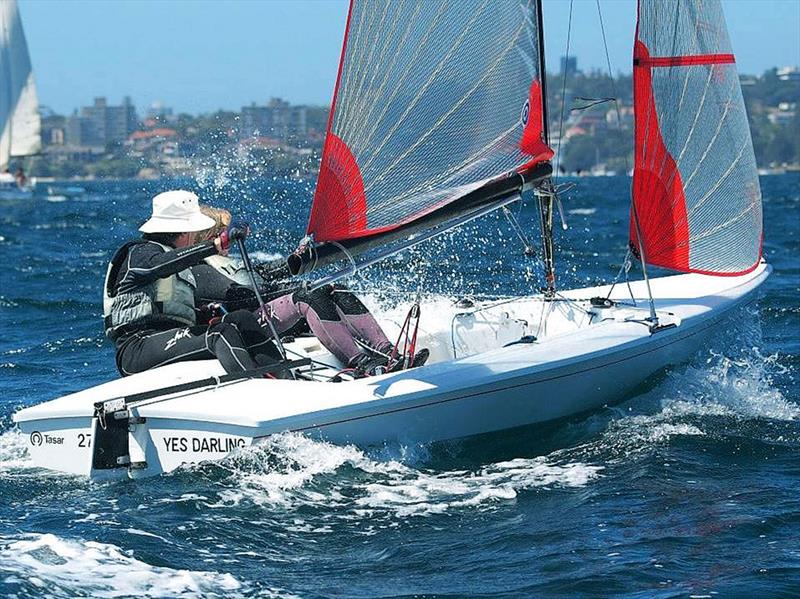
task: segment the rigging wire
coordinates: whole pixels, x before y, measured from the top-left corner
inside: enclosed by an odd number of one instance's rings
[[[581,106],[575,106],[571,108],[571,112],[587,110],[588,109],[601,104],[618,101],[616,97],[593,98],[581,97],[574,98],[588,103]]]
[[[621,113],[619,105],[619,97],[617,93],[615,80],[614,79],[603,19],[600,3],[600,0],[596,0],[596,4],[598,12],[600,27],[603,41],[606,60],[612,91],[612,97],[600,99],[594,104],[598,104],[607,101],[613,101],[617,119],[617,126],[618,132],[622,133],[621,117]],[[626,176],[629,171],[628,157],[627,152],[624,153],[625,170]],[[592,100],[585,98],[578,98],[584,100]],[[580,107],[587,108],[590,106]]]
[[[639,248],[640,260],[649,298],[650,312],[650,320],[654,326],[658,326],[658,317],[656,311],[646,266],[646,262],[642,237],[636,207],[633,196],[633,190],[631,187],[631,211],[635,227]],[[621,114],[610,58],[601,7],[600,0],[596,0],[596,4],[598,12],[599,20],[613,96],[617,119],[617,127],[620,134],[622,130],[621,121]],[[627,152],[623,152],[626,173],[630,171]]]
[[[526,256],[535,256],[535,250],[533,246],[527,238],[518,220],[508,207],[504,207],[503,211],[509,223],[523,245],[523,254]]]
[[[573,0],[570,0],[567,37],[562,82],[561,105],[559,124],[559,137],[556,152],[556,163],[555,167],[554,178],[557,182],[559,176],[561,157],[561,149],[563,137],[563,129],[566,100],[566,83],[568,67],[571,36],[571,29],[573,10]]]

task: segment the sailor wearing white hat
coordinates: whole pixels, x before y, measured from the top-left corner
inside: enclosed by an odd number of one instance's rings
[[[161,193],[155,196],[152,201],[152,217],[138,229],[144,233],[161,233],[192,232],[203,231],[215,225],[215,221],[201,212],[197,195],[191,192],[183,190],[174,190]]]
[[[196,232],[211,228],[215,221],[201,213],[197,196],[190,191],[174,190],[156,195],[153,199],[152,217],[140,227],[143,237],[126,243],[116,252],[109,265],[104,286],[104,323],[106,335],[115,343],[117,367],[124,376],[178,361],[218,358],[228,373],[247,370],[275,361],[279,355],[270,337],[266,334],[253,314],[243,309],[229,313],[214,325],[198,325],[196,319],[195,291],[196,285],[190,267],[215,254],[226,254],[231,241],[244,240],[250,230],[245,223],[233,223],[214,239],[192,244]]]

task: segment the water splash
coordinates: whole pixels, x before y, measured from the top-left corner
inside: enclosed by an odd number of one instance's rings
[[[545,456],[529,459],[520,458],[485,466],[476,472],[454,471],[439,473],[401,468],[386,471],[384,480],[364,485],[365,495],[356,500],[357,505],[378,510],[392,510],[400,517],[439,514],[458,507],[485,507],[496,503],[515,499],[520,491],[537,488],[582,487],[598,476],[603,467],[576,462],[560,464],[549,463]]]
[[[794,423],[800,420],[800,404],[784,396],[774,377],[787,375],[788,369],[777,354],[766,356],[759,350],[761,330],[752,310],[739,313],[743,318],[730,320],[738,323],[715,340],[712,347],[699,355],[689,364],[672,369],[655,387],[621,405],[590,417],[584,424],[588,429],[601,430],[600,437],[554,454],[560,456],[576,456],[610,462],[642,457],[680,437],[699,437],[720,438],[741,434],[756,441],[784,443],[800,437]]]
[[[33,465],[28,450],[28,439],[19,430],[13,429],[2,432],[0,435],[0,477],[5,472],[33,467]]]
[[[27,534],[16,537],[0,537],[0,569],[5,572],[3,581],[6,589],[23,590],[57,596],[91,595],[97,597],[124,597],[128,596],[173,597],[202,595],[209,597],[220,597],[243,591],[243,585],[230,574],[204,571],[195,571],[152,565],[134,558],[131,554],[114,545],[91,541],[65,539],[52,534]]]
[[[752,346],[744,353],[729,357],[714,349],[710,350],[704,364],[688,366],[682,376],[685,386],[675,388],[674,396],[668,402],[678,409],[688,410],[687,404],[717,406],[731,415],[743,418],[766,418],[780,420],[800,420],[800,405],[784,397],[782,393],[774,384],[775,373],[785,374],[787,370],[782,366],[778,354],[764,356],[758,347]]]
[[[218,466],[227,473],[218,501],[208,507],[227,508],[245,503],[282,510],[303,508],[338,509],[349,515],[380,514],[401,517],[436,514],[464,507],[490,507],[500,502],[514,500],[521,491],[537,488],[582,487],[598,476],[603,467],[579,462],[554,462],[545,457],[523,458],[486,465],[476,469],[440,472],[395,461],[376,461],[354,446],[339,446],[288,433],[275,436],[224,461]]]

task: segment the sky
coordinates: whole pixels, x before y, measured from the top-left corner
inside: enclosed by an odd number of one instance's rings
[[[179,112],[200,113],[221,109],[237,110],[252,102],[264,104],[269,97],[279,96],[295,104],[329,104],[336,76],[348,5],[347,0],[74,0],[18,0],[39,91],[40,103],[64,115],[91,102],[95,96],[106,96],[111,104],[119,104],[124,96],[131,96],[140,112],[157,100]],[[800,0],[722,0],[740,73],[760,74],[771,66],[800,65]],[[577,57],[579,69],[607,69],[595,0],[574,0],[570,54]],[[635,13],[635,0],[600,0],[613,71],[630,72]],[[544,0],[547,69],[557,72],[560,58],[565,52],[570,2],[566,0]]]

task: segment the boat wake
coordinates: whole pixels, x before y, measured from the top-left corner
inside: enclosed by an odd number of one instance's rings
[[[28,438],[15,429],[3,431],[0,435],[0,481],[5,473],[27,468],[32,468],[33,466],[27,447],[28,443]]]
[[[764,356],[760,349],[760,325],[755,324],[734,327],[691,363],[668,372],[660,383],[650,390],[604,412],[591,416],[580,425],[590,431],[600,431],[600,435],[585,443],[555,452],[554,456],[571,456],[575,459],[590,459],[605,464],[648,454],[678,437],[703,437],[712,442],[731,437],[742,437],[756,443],[791,444],[800,442],[800,405],[785,397],[776,379],[790,374],[779,355]]]
[[[19,593],[26,596],[33,593],[44,593],[50,596],[65,596],[88,595],[99,597],[122,597],[129,596],[170,597],[203,595],[209,597],[229,596],[245,590],[242,584],[230,574],[210,571],[192,571],[152,565],[138,559],[113,544],[67,539],[51,534],[25,534],[18,536],[0,536],[0,568],[4,573],[4,588],[9,594]]]
[[[274,436],[263,443],[245,450],[218,464],[207,464],[189,468],[218,471],[222,487],[216,502],[207,504],[212,508],[225,508],[246,504],[291,510],[310,507],[337,508],[354,517],[384,515],[402,517],[438,514],[465,507],[490,508],[515,499],[520,492],[536,488],[581,487],[600,475],[603,467],[579,462],[555,462],[545,457],[522,458],[486,465],[473,470],[441,471],[416,467],[396,460],[382,461],[374,459],[354,446],[338,446],[289,433]]]
[[[671,371],[662,385],[648,395],[659,395],[664,410],[684,414],[694,412],[699,415],[725,416],[741,421],[750,419],[784,421],[800,421],[800,405],[785,396],[779,381],[791,375],[790,368],[784,364],[785,360],[780,354],[765,355],[760,348],[764,346],[758,311],[754,308],[744,308],[735,313],[728,321],[733,324],[720,335],[708,350],[686,366]]]

